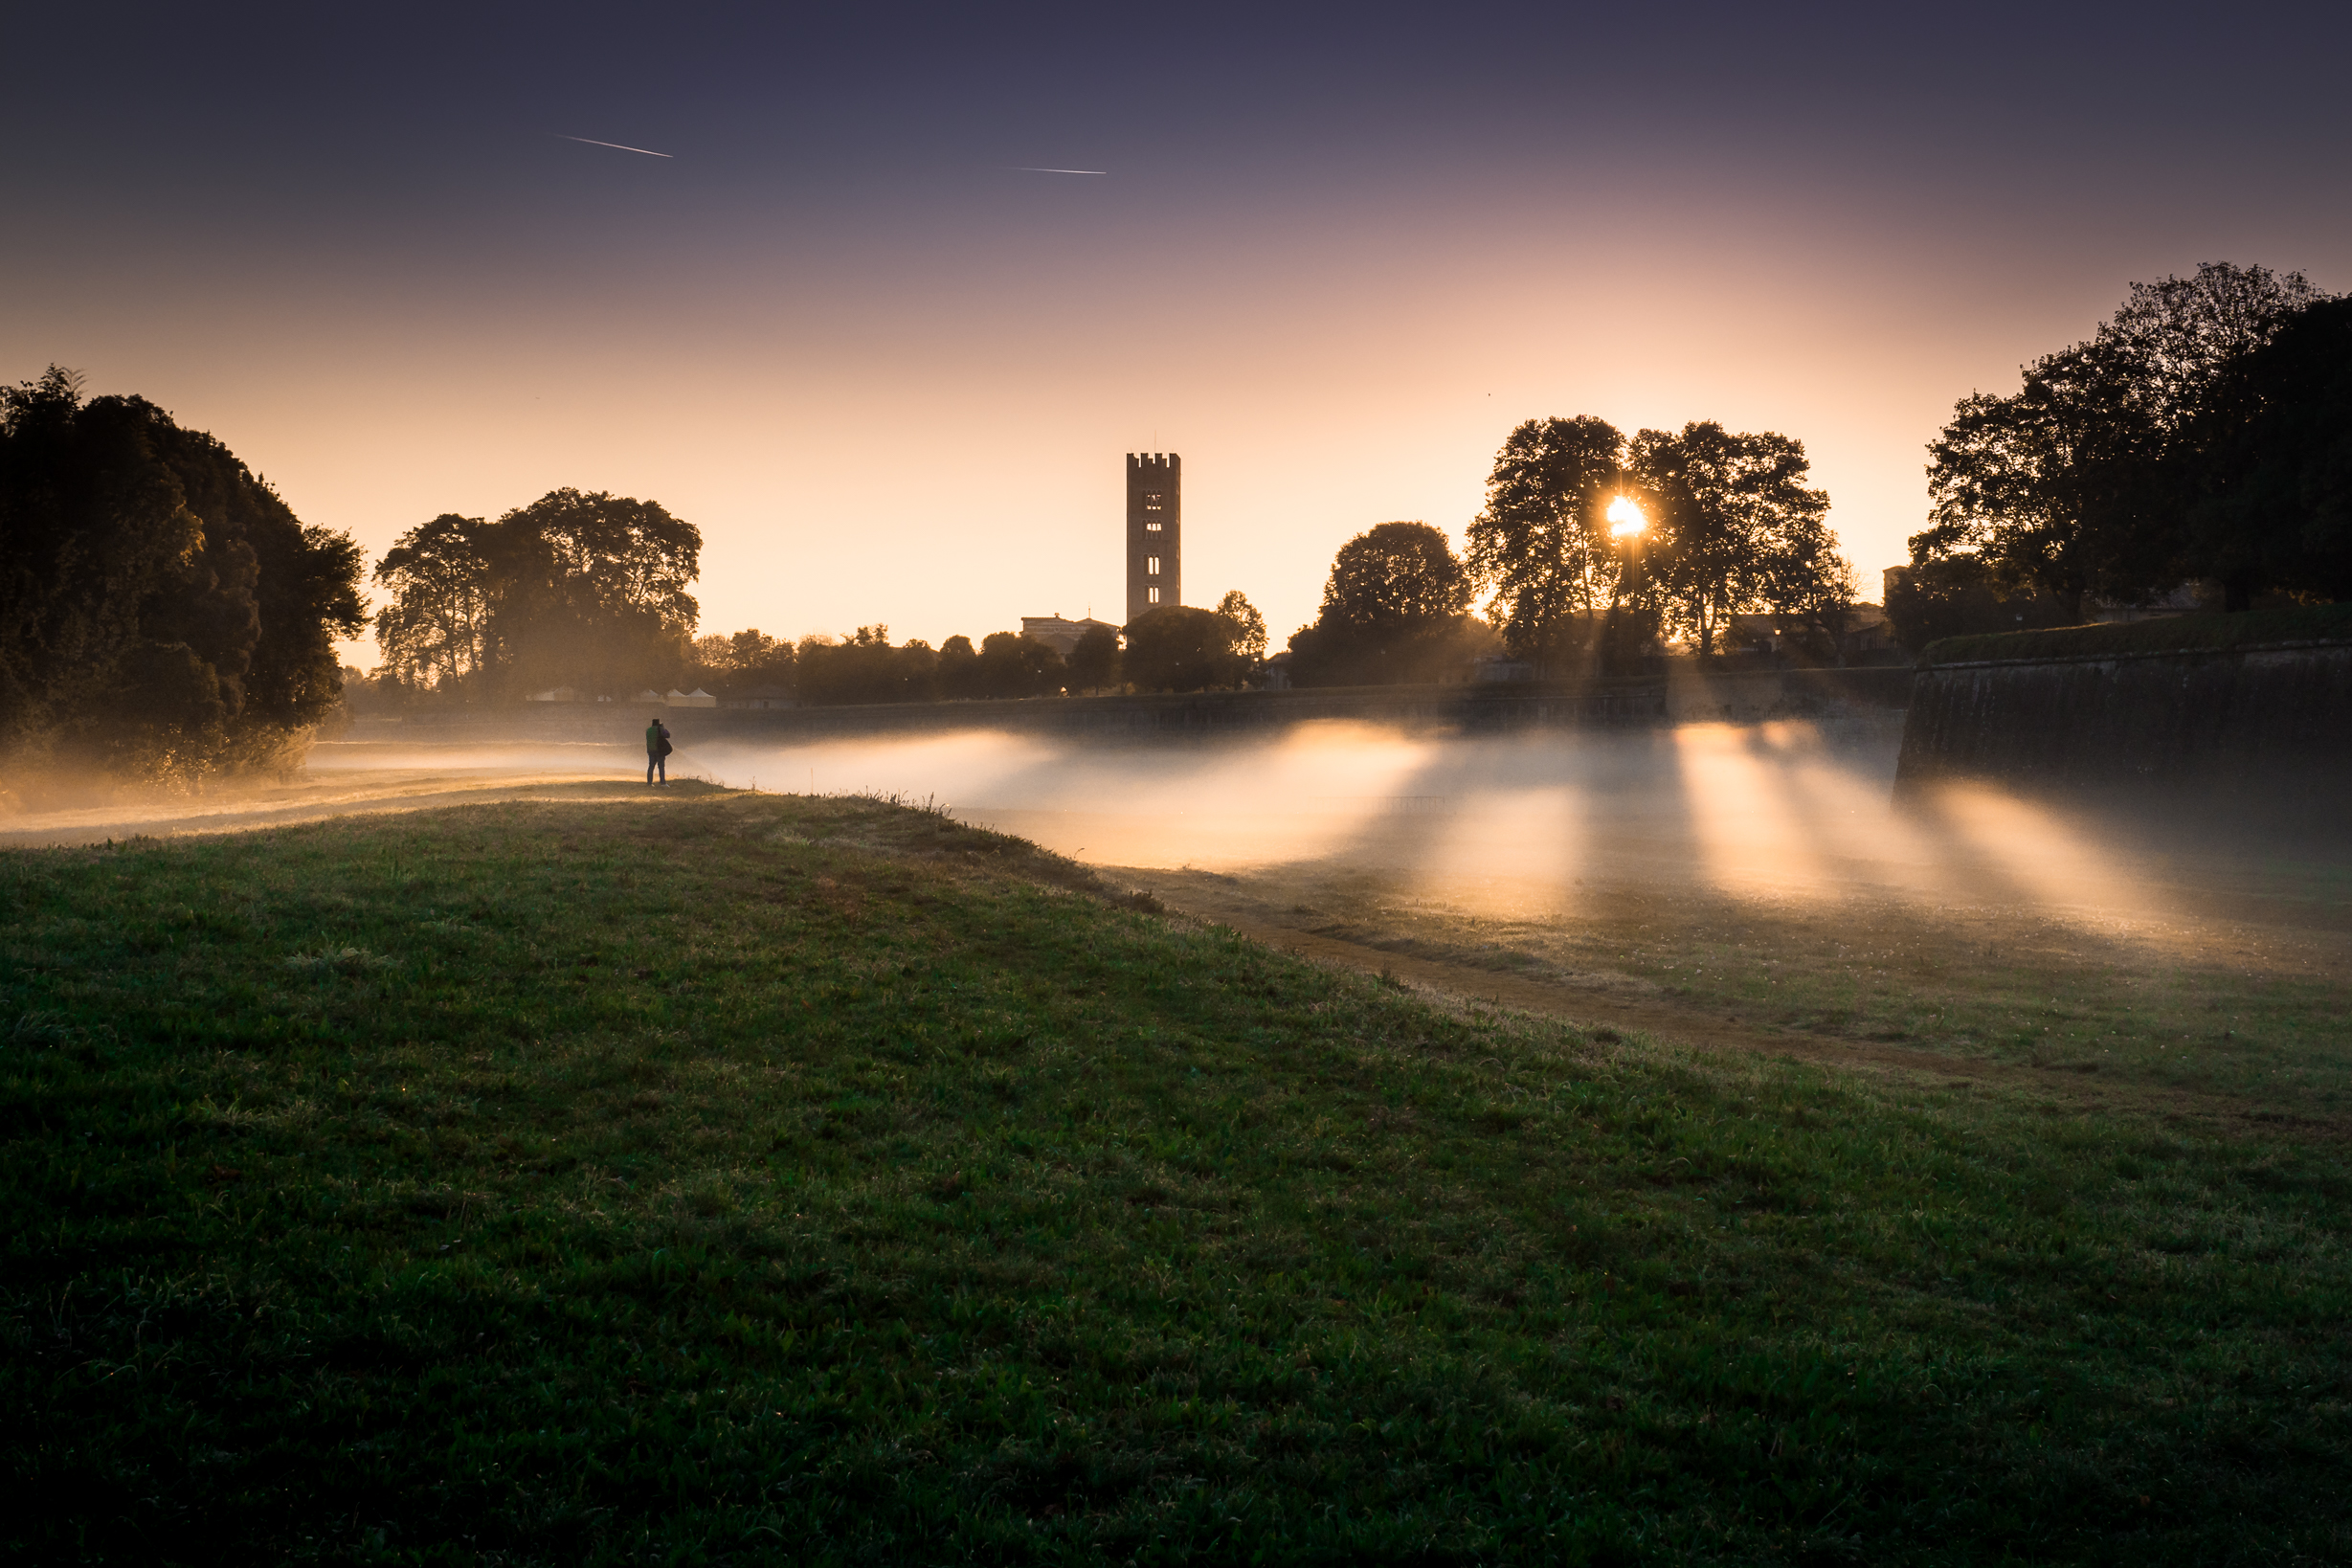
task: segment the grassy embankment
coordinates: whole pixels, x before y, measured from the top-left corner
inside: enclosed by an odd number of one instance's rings
[[[2297,1561],[2352,1556],[2345,1174],[2341,1148],[2283,1131],[2224,1138],[1953,1085],[1688,1055],[1530,1020],[1466,1015],[1130,907],[1022,844],[878,804],[684,794],[661,801],[472,808],[207,840],[0,857],[5,1209],[6,1548],[31,1560],[922,1560]]]
[[[2270,611],[2170,616],[2140,621],[1963,636],[1936,640],[1921,651],[1920,663],[1929,665],[1995,661],[2109,657],[2183,652],[2214,652],[2284,643],[2352,641],[2352,604],[2322,604]]]

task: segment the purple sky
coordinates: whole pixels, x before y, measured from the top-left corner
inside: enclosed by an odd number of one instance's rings
[[[2011,385],[2019,362],[2088,334],[2129,284],[2220,259],[2302,269],[2325,288],[2352,288],[2352,11],[2270,7],[2247,24],[2215,8],[1827,9],[1474,7],[1020,11],[571,7],[495,9],[65,9],[11,23],[0,57],[1,378],[78,366],[96,392],[139,391],[230,443],[311,522],[352,529],[373,552],[437,511],[495,514],[563,483],[654,497],[705,529],[704,628],[983,635],[1033,613],[1118,613],[1123,454],[1174,449],[1186,458],[1186,593],[1198,603],[1239,586],[1282,636],[1311,616],[1333,549],[1378,521],[1421,517],[1460,536],[1504,434],[1523,417],[1595,413],[1627,430],[1706,417],[1803,438],[1868,588],[1921,523],[1923,448],[1960,395]],[[1105,169],[1103,177],[1019,173],[1019,165]]]

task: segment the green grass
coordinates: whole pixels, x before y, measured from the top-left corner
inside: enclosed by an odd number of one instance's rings
[[[2337,1145],[2212,1135],[1960,1086],[1678,1054],[1520,1019],[1463,1015],[1149,912],[1024,844],[878,803],[684,793],[656,802],[482,807],[198,840],[0,856],[0,1171],[6,1182],[1,1547],[19,1560],[503,1562],[2299,1562],[2352,1557],[2347,1172]]]
[[[2213,651],[2283,642],[2352,640],[2352,604],[2325,604],[2259,612],[2174,616],[2135,622],[1964,636],[1937,640],[1921,651],[1921,666],[1984,661],[2025,661],[2184,651]]]
[[[2235,918],[2217,890],[2161,885],[2157,898],[2187,905],[2199,890],[2224,912],[2166,909],[2135,920],[1871,894],[1758,899],[1655,880],[1585,887],[1572,915],[1540,910],[1480,914],[1405,878],[1311,866],[1249,878],[1265,916],[1372,948],[1509,974],[1662,997],[1767,1030],[1948,1053],[1958,1073],[1977,1060],[2050,1068],[2243,1101],[2248,1106],[2297,1116],[2352,1114],[2352,987],[2345,978],[2352,955],[2341,865],[2241,873],[2282,896],[2240,899]],[[1185,889],[1200,874],[1170,873],[1159,881]]]

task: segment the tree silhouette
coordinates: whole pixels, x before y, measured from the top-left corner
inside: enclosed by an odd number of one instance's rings
[[[1267,644],[1266,626],[1263,616],[1240,590],[1230,590],[1220,599],[1216,613],[1232,622],[1236,629],[1234,651],[1254,666],[1265,658]]]
[[[2088,598],[2142,603],[2203,572],[2225,578],[2231,607],[2245,607],[2263,548],[2234,544],[2225,534],[2276,509],[2207,506],[2201,528],[2190,522],[2208,449],[2229,444],[2222,427],[2249,433],[2254,424],[2221,406],[2245,389],[2234,369],[2258,353],[2293,321],[2327,298],[2299,275],[2210,262],[2190,278],[2132,284],[2128,300],[2090,339],[2026,366],[2017,393],[1970,395],[1930,448],[1931,526],[1910,541],[1915,569],[1963,556],[1975,560],[1995,591],[2012,596],[2047,594],[2078,621]]]
[[[1293,679],[1303,685],[1377,684],[1442,679],[1451,668],[1465,664],[1492,640],[1490,632],[1466,615],[1472,592],[1469,574],[1440,530],[1421,521],[1382,523],[1345,543],[1335,555],[1316,621],[1293,634],[1289,641]]]
[[[1088,628],[1077,640],[1068,662],[1073,686],[1080,690],[1101,690],[1119,683],[1122,656],[1118,633],[1109,627],[1098,625]]]
[[[1128,682],[1146,691],[1190,691],[1240,685],[1246,675],[1249,663],[1235,648],[1238,629],[1233,621],[1212,611],[1169,604],[1144,614],[1125,629],[1127,646],[1122,663]]]
[[[376,569],[376,579],[390,590],[390,601],[377,619],[386,667],[405,683],[456,695],[510,699],[536,687],[571,684],[612,695],[676,680],[687,662],[698,606],[686,590],[699,571],[700,530],[671,516],[659,503],[564,488],[489,523],[447,513],[401,537]]]
[[[2269,342],[2233,361],[2212,384],[2202,419],[2187,432],[2190,501],[2186,539],[2191,569],[2225,584],[2227,609],[2245,609],[2262,589],[2284,588],[2341,599],[2352,596],[2352,300],[2339,299],[2309,304],[2278,326]]]
[[[280,496],[212,436],[181,428],[162,410],[135,395],[82,400],[78,376],[55,367],[35,382],[0,392],[0,737],[21,749],[63,750],[117,772],[177,776],[289,762],[339,699],[343,676],[331,643],[365,624],[357,588],[360,553],[348,536],[302,525]]]
[[[1852,572],[1838,556],[1826,522],[1829,502],[1826,492],[1805,487],[1809,467],[1802,442],[1774,433],[1734,434],[1710,421],[1687,424],[1680,432],[1643,431],[1632,440],[1628,469],[1650,516],[1647,584],[1672,629],[1686,636],[1702,661],[1714,658],[1717,639],[1734,615],[1770,610],[1785,615],[1814,616],[1853,595]]]
[[[1513,655],[1554,666],[1589,648],[1597,613],[1611,601],[1623,564],[1607,537],[1604,508],[1620,482],[1624,440],[1618,430],[1599,418],[1528,420],[1513,430],[1499,452],[1488,483],[1488,505],[1468,527],[1467,566],[1474,580],[1492,590],[1503,634]]]

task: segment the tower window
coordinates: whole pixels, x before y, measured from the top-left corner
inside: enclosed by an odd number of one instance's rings
[[[1160,589],[1155,585],[1148,588],[1148,602],[1154,604],[1160,603]]]
[[[1161,567],[1159,556],[1147,556],[1147,575],[1160,575]]]
[[[1144,499],[1144,505],[1146,510],[1158,510],[1163,509],[1163,498],[1161,494],[1147,492]]]
[[[1146,531],[1156,532],[1163,531],[1163,525],[1159,522],[1154,521],[1144,524]]]

